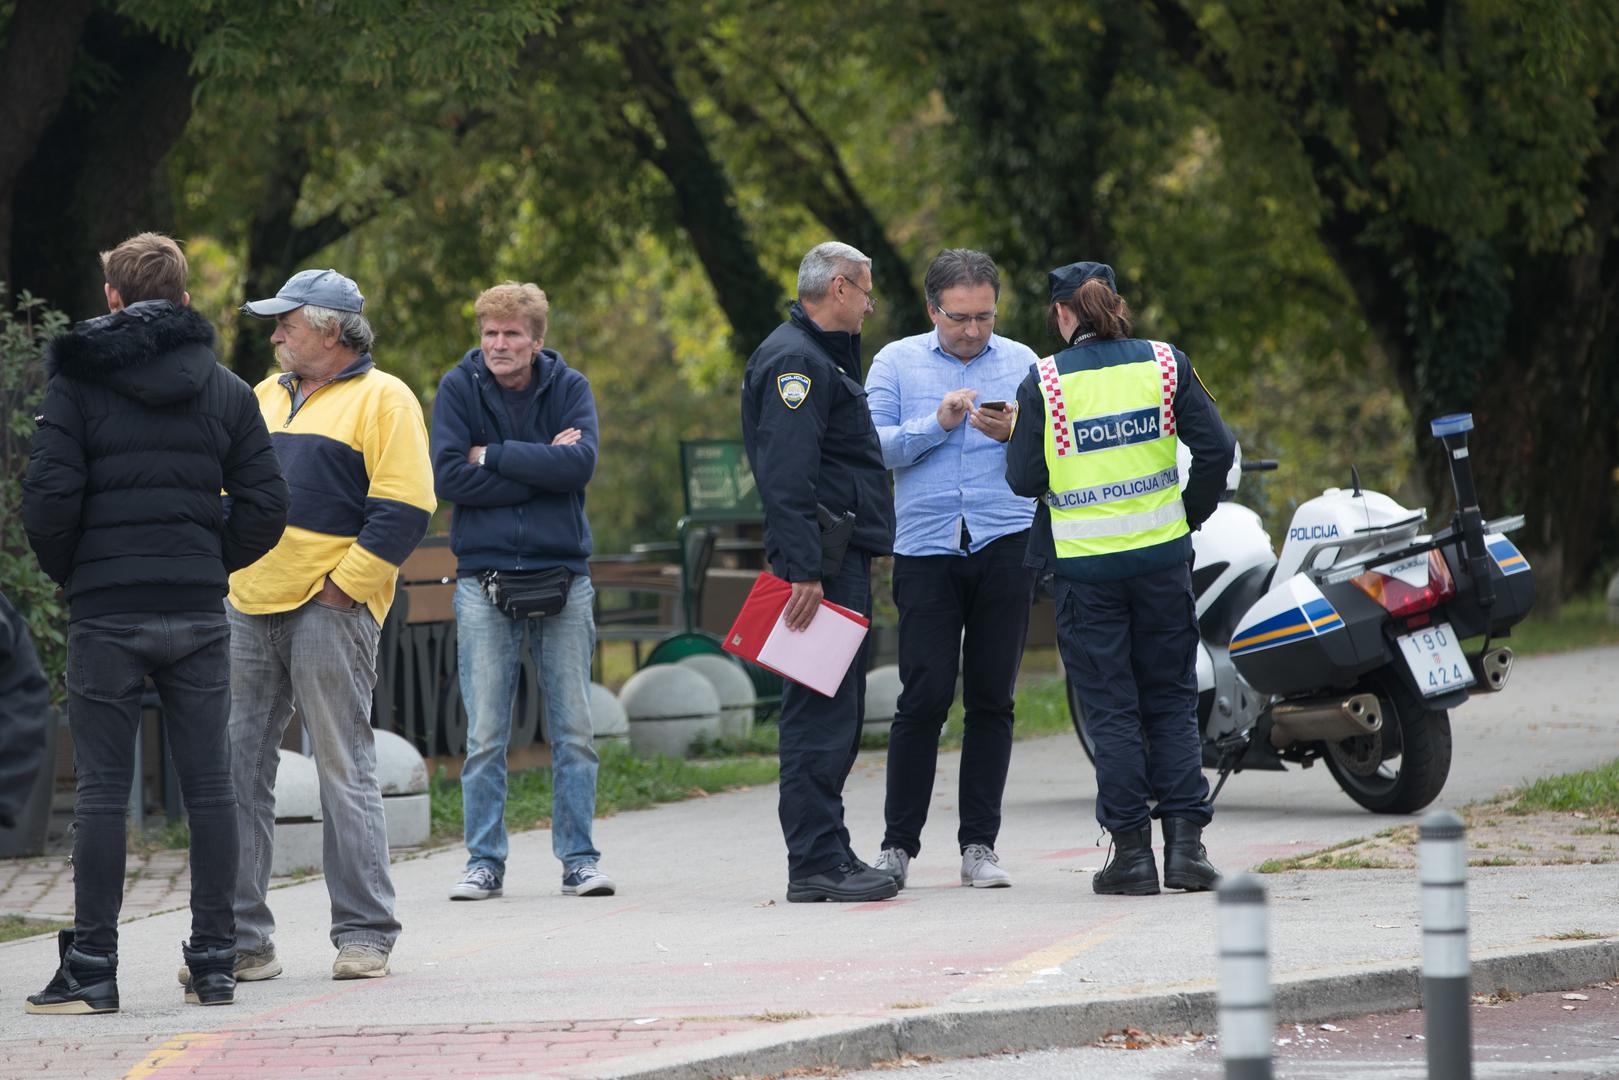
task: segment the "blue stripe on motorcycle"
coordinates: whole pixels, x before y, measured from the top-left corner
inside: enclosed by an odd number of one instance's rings
[[[1530,566],[1527,560],[1509,540],[1503,539],[1488,543],[1487,549],[1504,575],[1509,575],[1530,570]]]

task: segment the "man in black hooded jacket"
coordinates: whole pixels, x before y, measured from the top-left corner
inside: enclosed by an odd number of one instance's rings
[[[26,1011],[44,1013],[116,1012],[117,923],[124,881],[125,823],[144,682],[150,676],[161,698],[166,734],[190,821],[192,937],[182,951],[191,973],[187,1002],[226,1005],[234,994],[234,925],[232,906],[238,847],[227,735],[229,711],[229,632],[223,607],[229,573],[254,562],[276,543],[284,529],[289,495],[256,400],[248,386],[216,361],[212,326],[188,307],[185,258],[173,239],[144,232],[103,255],[109,315],[87,321],[51,343],[45,356],[50,379],[37,419],[23,495],[24,524],[41,566],[65,589],[70,611],[67,688],[77,779],[74,844],[75,926],[60,935],[61,967],[44,991],[28,998]]]

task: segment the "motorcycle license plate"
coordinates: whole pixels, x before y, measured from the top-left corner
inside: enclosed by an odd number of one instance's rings
[[[1417,685],[1425,698],[1474,685],[1476,681],[1450,623],[1438,623],[1431,627],[1397,638],[1404,658]]]

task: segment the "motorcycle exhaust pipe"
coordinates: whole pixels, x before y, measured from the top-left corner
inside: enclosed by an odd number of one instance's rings
[[[1491,693],[1501,691],[1508,683],[1514,660],[1514,652],[1508,647],[1497,647],[1487,651],[1469,661],[1477,682],[1473,691],[1477,693]]]
[[[1274,705],[1271,710],[1272,724],[1270,739],[1275,749],[1285,749],[1296,742],[1335,741],[1377,733],[1382,727],[1381,704],[1375,694],[1363,693],[1344,697],[1284,702]]]

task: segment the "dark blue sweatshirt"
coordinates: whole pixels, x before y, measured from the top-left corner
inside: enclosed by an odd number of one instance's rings
[[[458,576],[471,576],[483,570],[538,570],[562,565],[576,573],[585,574],[593,542],[585,510],[585,489],[594,472],[598,447],[597,415],[588,380],[552,349],[543,349],[534,362],[534,393],[521,425],[516,425],[498,383],[486,367],[481,349],[473,348],[442,378],[434,404],[431,440],[436,494],[452,504],[451,546],[458,559]],[[581,430],[583,438],[571,446],[552,446],[552,437],[569,427]],[[484,466],[467,462],[469,447],[487,446]]]

